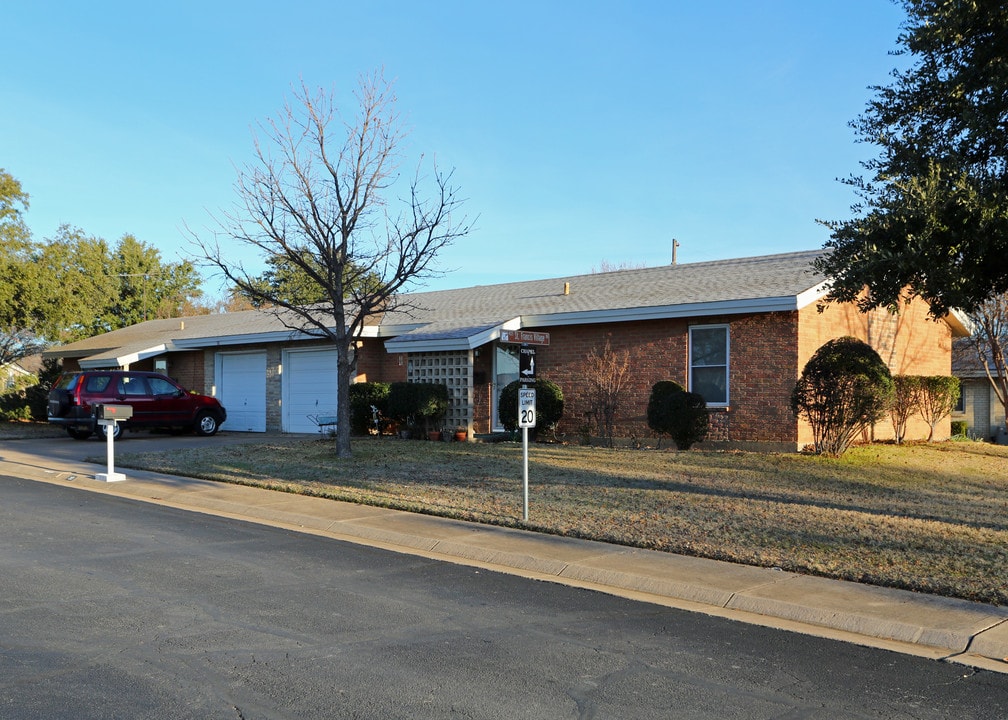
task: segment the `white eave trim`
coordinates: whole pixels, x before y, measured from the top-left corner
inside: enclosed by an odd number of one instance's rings
[[[828,282],[824,282],[819,285],[802,292],[797,297],[797,309],[802,309],[814,303],[818,302],[828,294],[830,288]]]
[[[972,335],[974,330],[974,323],[967,315],[959,309],[953,308],[943,318],[950,327],[954,338],[968,337]]]
[[[167,349],[165,343],[152,347],[116,356],[103,355],[80,359],[79,364],[82,369],[102,369],[119,367],[124,368],[139,361],[165,353]]]
[[[360,337],[371,337],[375,338],[396,337],[425,327],[429,323],[419,322],[414,323],[393,325],[366,326],[360,334]]]
[[[798,310],[797,296],[789,295],[776,297],[663,306],[600,310],[596,311],[523,315],[521,328],[617,322],[658,319],[689,318],[700,318],[719,315],[765,312],[783,312]]]

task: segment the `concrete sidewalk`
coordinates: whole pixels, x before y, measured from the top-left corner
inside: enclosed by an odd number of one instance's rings
[[[0,474],[39,481],[302,532],[605,592],[633,599],[778,628],[1008,673],[1008,608],[801,575],[793,573],[547,535],[273,491],[127,469],[125,482],[107,483],[93,479],[102,467],[65,459],[45,458],[5,446],[0,453]]]

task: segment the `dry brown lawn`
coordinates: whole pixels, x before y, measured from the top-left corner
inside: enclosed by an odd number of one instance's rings
[[[118,454],[117,465],[243,484],[666,551],[1008,605],[1008,448],[969,442],[855,447],[838,460],[795,454],[608,449],[536,443],[530,450],[530,520],[522,522],[521,451],[520,444],[469,444],[356,438],[352,460],[336,460],[330,442],[321,439],[265,438],[263,443],[180,453]]]

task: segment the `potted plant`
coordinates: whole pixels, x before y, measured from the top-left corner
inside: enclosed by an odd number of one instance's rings
[[[460,425],[455,428],[454,437],[455,441],[462,442],[467,441],[468,437],[468,429],[464,426]]]

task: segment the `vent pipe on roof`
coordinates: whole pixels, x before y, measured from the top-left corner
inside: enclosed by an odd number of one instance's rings
[[[179,330],[182,331],[185,329],[185,325],[184,321],[181,321],[180,319]]]
[[[676,266],[677,262],[677,248],[681,245],[677,240],[673,238],[672,243],[672,255],[671,264]]]
[[[565,281],[564,285],[564,289],[563,294],[565,295],[569,295],[570,293],[570,283]]]

